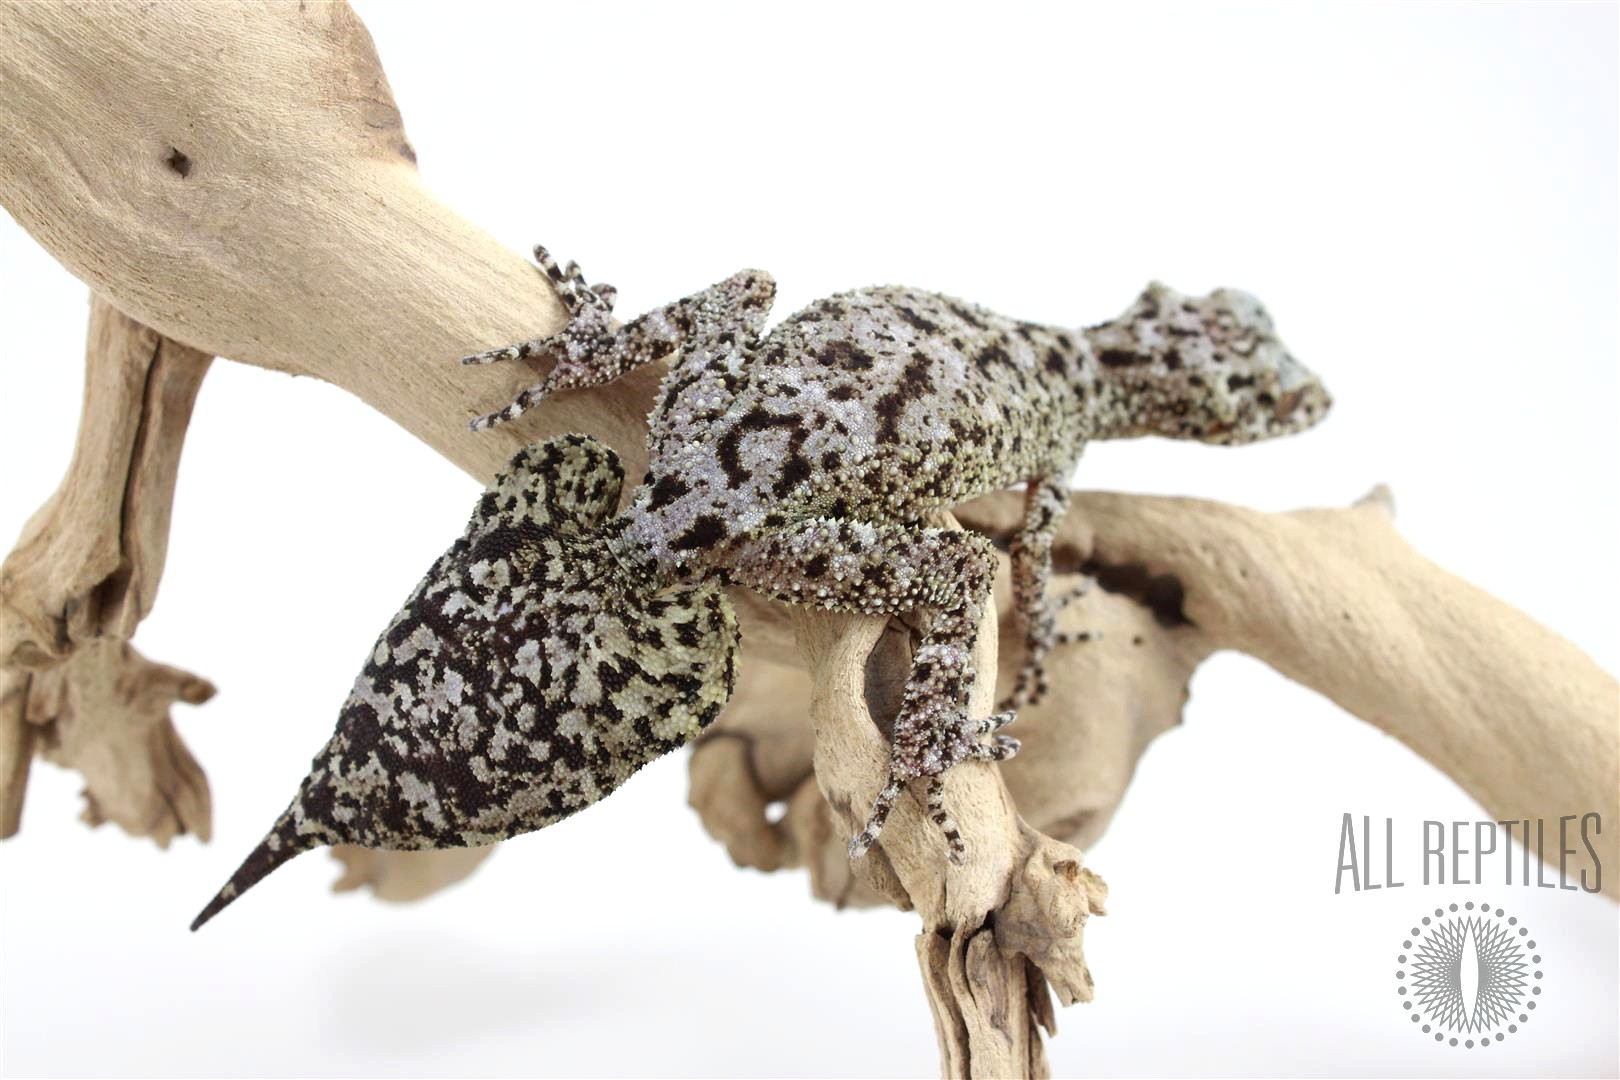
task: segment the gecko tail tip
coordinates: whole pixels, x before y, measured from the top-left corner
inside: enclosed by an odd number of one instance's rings
[[[276,869],[298,855],[321,845],[319,841],[296,834],[289,819],[284,817],[271,832],[247,858],[229,880],[190,923],[190,931],[195,932],[212,919],[250,888]]]

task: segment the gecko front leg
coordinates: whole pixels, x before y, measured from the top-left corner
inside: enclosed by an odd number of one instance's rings
[[[998,735],[990,745],[979,740],[1013,720],[1010,711],[973,721],[966,714],[967,697],[974,680],[973,649],[997,564],[993,549],[984,537],[941,529],[819,518],[741,541],[724,566],[731,581],[777,598],[833,610],[880,615],[922,610],[928,617],[893,727],[888,777],[864,828],[850,842],[851,858],[861,857],[879,835],[896,799],[910,781],[928,778],[927,812],[946,836],[951,862],[960,863],[965,853],[964,842],[942,803],[941,776],[954,765],[969,758],[997,761],[1013,756],[1018,740]]]
[[[550,357],[555,365],[540,382],[523,391],[505,408],[470,421],[472,430],[481,430],[516,418],[546,397],[558,391],[603,385],[646,363],[667,357],[695,341],[720,341],[728,331],[746,348],[757,338],[774,296],[774,282],[763,271],[745,270],[697,294],[653,310],[616,329],[610,323],[616,291],[610,286],[587,286],[576,263],[560,270],[545,248],[536,247],[536,257],[570,316],[570,323],[557,334],[464,357],[462,364],[481,364],[532,357]]]

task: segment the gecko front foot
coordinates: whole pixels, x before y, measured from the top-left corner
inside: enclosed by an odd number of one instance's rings
[[[1015,755],[1020,745],[1018,739],[998,734],[991,743],[980,742],[981,737],[995,732],[1013,722],[1016,714],[1008,710],[977,720],[969,720],[961,710],[940,707],[904,711],[896,721],[887,783],[877,796],[865,827],[850,840],[849,853],[852,860],[864,856],[879,836],[898,796],[912,780],[927,779],[926,813],[946,837],[949,861],[959,866],[965,859],[966,848],[957,826],[943,806],[943,776],[951,767],[970,758],[998,763]]]

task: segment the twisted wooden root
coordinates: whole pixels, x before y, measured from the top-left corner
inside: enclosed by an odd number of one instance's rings
[[[73,461],[57,493],[30,519],[16,547],[0,567],[0,680],[6,687],[0,754],[0,835],[11,836],[18,828],[31,748],[84,774],[87,821],[111,820],[134,835],[151,835],[161,846],[186,831],[208,838],[210,805],[206,780],[168,720],[170,702],[201,704],[215,692],[205,680],[146,660],[127,645],[138,623],[150,610],[163,568],[179,452],[193,402],[212,357],[158,334],[97,299],[91,309],[83,409]]]

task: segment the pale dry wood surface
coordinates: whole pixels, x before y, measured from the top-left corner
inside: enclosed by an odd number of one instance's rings
[[[0,783],[0,837],[18,829],[31,754],[77,769],[84,777],[87,822],[113,821],[136,835],[150,835],[162,846],[186,831],[209,837],[211,809],[207,781],[170,722],[171,703],[202,704],[215,694],[207,680],[145,659],[127,643],[139,621],[149,612],[161,577],[180,450],[193,402],[212,357],[157,334],[97,298],[91,305],[82,414],[72,463],[57,493],[27,522],[16,546],[0,567]]]
[[[181,439],[195,388],[213,355],[323,379],[353,392],[481,480],[528,440],[582,430],[615,447],[634,480],[645,466],[645,415],[662,372],[655,364],[602,388],[562,396],[509,427],[474,436],[464,422],[535,378],[517,364],[461,369],[454,356],[558,329],[563,312],[532,266],[438,202],[423,186],[379,61],[359,20],[342,4],[0,4],[0,202],[42,245],[95,290],[83,426],[72,469],[0,570],[0,826],[16,827],[30,755],[51,755],[86,774],[89,816],[164,842],[183,831],[208,835],[208,787],[167,720],[171,702],[206,700],[207,680],[143,660],[127,644],[157,585]],[[1082,493],[1064,527],[1060,570],[1096,572],[1104,584],[1064,618],[1106,636],[1055,657],[1054,694],[1019,720],[1025,751],[1000,769],[969,766],[952,775],[948,795],[975,848],[969,867],[949,868],[930,825],[903,804],[871,858],[853,866],[841,852],[859,808],[882,781],[884,715],[910,644],[900,627],[791,609],[738,593],[747,657],[738,700],[692,758],[694,806],[740,864],[809,867],[815,893],[840,903],[892,902],[920,913],[918,953],[949,1075],[1038,1075],[1045,1069],[1037,1027],[1051,1028],[1048,981],[1066,1003],[1090,996],[1080,931],[1105,894],[1076,851],[1107,826],[1147,741],[1178,722],[1189,674],[1215,648],[1241,648],[1409,743],[1502,817],[1554,817],[1566,806],[1616,812],[1615,680],[1557,636],[1422,559],[1401,541],[1379,505],[1272,516],[1209,503]],[[489,850],[417,854],[344,851],[345,885],[404,900],[465,876]],[[957,510],[964,525],[1002,536],[1013,519],[1015,498],[994,496]],[[980,698],[995,679],[995,634],[981,648]]]
[[[1085,920],[1103,912],[1107,887],[1083,865],[1079,850],[1039,833],[1023,820],[996,766],[976,761],[954,767],[945,780],[945,799],[971,855],[961,867],[944,862],[939,836],[928,820],[921,792],[909,790],[897,803],[878,846],[852,866],[871,893],[918,913],[923,923],[916,947],[940,1045],[942,1070],[948,1075],[998,1077],[1046,1074],[1040,1028],[1056,1032],[1047,986],[1052,985],[1065,1005],[1092,999],[1093,982],[1081,949]],[[899,704],[900,674],[909,668],[911,637],[882,619],[795,609],[795,622],[808,669],[815,782],[837,825],[824,834],[835,850],[861,827],[884,779],[888,747],[877,720],[891,722]],[[995,672],[998,646],[994,612],[987,609],[976,648],[976,667],[984,674]],[[972,689],[969,708],[974,716],[991,712],[996,690],[994,678],[979,678]]]
[[[1389,493],[1380,487],[1352,507],[1269,514],[1202,500],[1078,492],[1057,537],[1058,590],[1084,565],[1104,581],[1060,616],[1065,630],[1102,630],[1103,640],[1065,647],[1055,656],[1050,697],[1021,711],[1015,730],[1027,749],[998,768],[1024,818],[1045,833],[1084,848],[1095,842],[1114,813],[1147,742],[1180,722],[1187,682],[1202,659],[1224,648],[1251,654],[1401,741],[1456,781],[1498,821],[1616,813],[1620,711],[1615,681],[1579,649],[1522,613],[1427,561],[1398,535]],[[762,848],[786,850],[785,864],[809,867],[816,895],[838,904],[878,901],[831,858],[825,808],[801,797],[811,751],[790,737],[791,718],[810,694],[802,673],[762,666],[692,757],[693,803],[739,864],[761,866],[746,854]],[[1017,494],[999,493],[956,508],[963,524],[998,538],[1009,536],[1022,510]],[[1002,689],[1010,687],[1018,637],[1007,612],[1005,562],[999,582]],[[1620,855],[1613,829],[1596,836],[1600,865],[1612,866]],[[788,805],[780,822],[740,809],[779,801]],[[1584,847],[1568,861],[1572,877],[1592,865]],[[736,760],[724,773],[703,759],[724,753]],[[1602,891],[1615,896],[1615,875],[1605,873]]]

